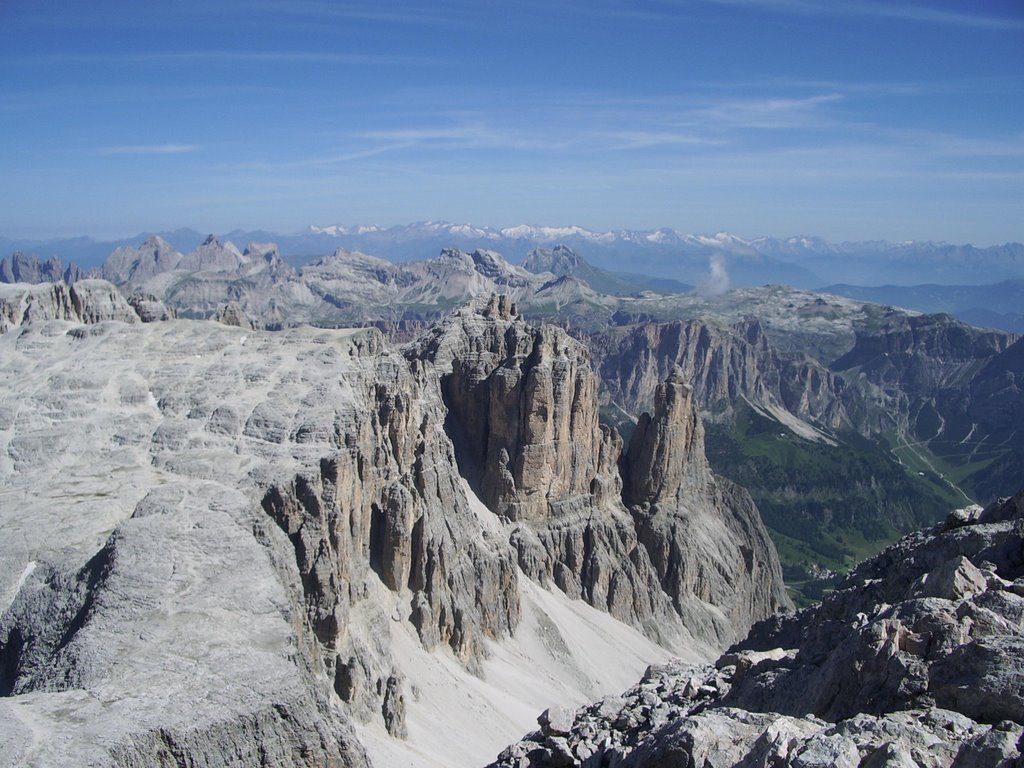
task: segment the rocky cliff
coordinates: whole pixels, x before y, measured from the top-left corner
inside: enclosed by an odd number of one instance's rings
[[[524,644],[531,664],[576,677],[587,691],[608,672],[583,672],[563,617],[544,612],[559,603],[540,584],[600,609],[691,656],[736,639],[750,623],[785,605],[776,559],[749,499],[707,471],[698,420],[681,382],[671,379],[645,433],[623,451],[621,438],[598,423],[595,379],[586,349],[559,329],[526,325],[505,297],[464,309],[399,355],[376,330],[263,332],[217,323],[177,320],[144,323],[108,283],[85,281],[83,292],[62,286],[15,289],[18,331],[1,335],[0,465],[5,493],[19,502],[0,506],[0,737],[4,764],[365,765],[360,738],[408,737],[418,750],[438,737],[422,723],[445,702],[446,685],[462,668],[486,678],[493,655]],[[632,658],[643,637],[604,630],[623,639],[615,658]],[[448,665],[443,677],[423,678],[423,668]],[[551,688],[535,669],[529,685]],[[480,708],[473,699],[445,707]]]
[[[640,324],[623,328],[612,328],[586,336],[588,343],[594,351],[602,381],[606,385],[609,399],[635,411],[653,404],[655,389],[673,369],[680,368],[694,393],[699,409],[707,414],[728,413],[741,398],[790,415],[820,427],[833,430],[851,426],[851,408],[844,381],[821,364],[805,354],[780,352],[769,339],[760,321],[749,317],[728,327],[711,322],[695,320]]]
[[[155,276],[175,269],[182,260],[182,254],[177,251],[165,240],[159,236],[155,235],[146,240],[140,247],[123,246],[113,251],[101,267],[99,276],[116,284],[132,283],[138,285]]]
[[[504,751],[493,766],[656,766],[713,764],[723,766],[1018,766],[1024,749],[1024,671],[1020,662],[1024,633],[1024,492],[984,509],[962,510],[934,529],[912,535],[858,568],[818,607],[763,622],[712,666],[671,665],[650,669],[635,688],[576,711],[553,708],[539,718],[540,729]]]
[[[894,311],[884,317],[881,327],[859,333],[853,349],[832,363],[832,368],[856,386],[870,416],[857,428],[863,433],[895,431],[904,442],[917,444],[952,465],[966,468],[958,484],[977,499],[1011,492],[1016,486],[1017,466],[1024,455],[1024,433],[1021,429],[1022,412],[1014,406],[1019,389],[1014,371],[1021,370],[1019,336],[974,328],[943,314],[908,317]]]
[[[703,432],[688,389],[676,375],[662,385],[660,403],[653,416],[645,416],[625,453],[618,433],[598,423],[597,384],[587,349],[556,327],[531,327],[518,317],[510,299],[494,297],[450,318],[409,350],[410,357],[433,364],[440,378],[460,469],[487,504],[515,526],[511,535],[523,572],[535,579],[554,582],[562,589],[641,627],[669,645],[680,642],[680,618],[687,634],[714,647],[734,639],[736,628],[787,605],[777,559],[754,507],[744,492],[712,476],[703,454]]]
[[[242,330],[209,323],[80,323],[61,320],[35,320],[1,337],[4,387],[0,410],[0,466],[7,503],[0,505],[4,532],[0,572],[0,763],[7,765],[368,765],[347,713],[335,701],[325,680],[323,651],[305,625],[301,579],[290,542],[257,504],[269,480],[329,452],[329,432],[304,433],[307,420],[331,426],[336,408],[363,407],[344,381],[359,370],[360,337],[315,338],[311,333],[259,340]],[[300,376],[298,358],[324,372]]]
[[[879,328],[859,333],[852,349],[832,363],[831,367],[849,378],[857,378],[866,384],[864,395],[892,420],[887,426],[909,433],[926,432],[927,426],[916,423],[923,406],[949,416],[966,410],[971,381],[990,361],[1008,348],[1017,337],[1002,332],[979,330],[944,315],[907,316],[894,311],[889,314]],[[920,434],[921,439],[930,439],[933,434]]]
[[[139,316],[115,287],[105,280],[80,280],[74,284],[54,283],[0,285],[0,335],[29,322],[56,319],[84,323],[95,323],[107,320],[114,320],[130,323],[139,322]]]

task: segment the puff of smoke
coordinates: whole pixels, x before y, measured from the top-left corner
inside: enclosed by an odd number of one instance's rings
[[[697,292],[704,296],[716,296],[724,293],[730,289],[730,279],[726,269],[726,260],[724,254],[713,254],[709,260],[709,272],[702,276],[697,287]]]

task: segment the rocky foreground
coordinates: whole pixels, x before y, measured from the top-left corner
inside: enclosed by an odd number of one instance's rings
[[[814,766],[1007,768],[1024,762],[1024,492],[985,508],[957,511],[943,525],[909,536],[856,569],[821,605],[787,616],[774,617],[756,625],[747,638],[710,665],[671,664],[649,668],[641,681],[621,696],[611,696],[574,712],[555,707],[539,717],[540,729],[503,751],[491,766],[505,768],[552,766],[717,766]]]

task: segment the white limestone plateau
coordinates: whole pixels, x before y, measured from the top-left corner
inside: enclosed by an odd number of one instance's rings
[[[477,497],[473,478],[463,478],[448,422],[459,405],[445,396],[437,361],[414,347],[400,353],[378,332],[300,328],[274,333],[209,321],[139,322],[164,317],[155,299],[128,303],[102,280],[73,286],[6,286],[0,302],[0,531],[0,765],[427,766],[482,764],[529,726],[537,711],[557,703],[577,704],[625,686],[651,662],[665,662],[670,653],[651,639],[669,640],[684,658],[697,662],[784,603],[777,561],[753,508],[732,490],[687,498],[676,521],[672,506],[689,477],[703,490],[716,484],[693,443],[695,415],[684,408],[673,417],[691,425],[686,444],[672,445],[677,429],[656,414],[649,430],[663,456],[682,450],[664,495],[635,474],[629,484],[645,497],[631,516],[618,492],[617,443],[609,433],[602,454],[582,457],[574,484],[563,493],[544,465],[520,470],[500,499],[540,517],[532,523],[497,514]],[[532,331],[511,313],[482,305],[464,310],[465,326],[490,331],[451,342],[484,352],[496,330],[564,351],[578,360],[577,391],[595,390],[581,346],[552,330]],[[678,554],[678,533],[711,522],[699,538],[718,556],[748,563],[720,585],[711,578],[727,561],[703,565]],[[502,436],[533,456],[531,437],[546,430],[534,389],[520,399],[530,429]],[[596,426],[596,399],[576,398],[572,418]],[[548,375],[527,355],[514,361],[529,382]],[[645,603],[626,583],[653,587]],[[622,563],[611,557],[624,542],[631,547]],[[704,616],[705,626],[684,627],[689,616]],[[677,628],[662,638],[660,619]]]

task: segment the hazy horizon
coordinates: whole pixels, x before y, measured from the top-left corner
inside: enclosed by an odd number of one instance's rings
[[[750,233],[710,229],[686,231],[667,226],[644,228],[583,227],[574,223],[558,224],[525,222],[505,223],[497,225],[439,219],[382,224],[378,222],[314,223],[295,230],[276,230],[261,226],[249,228],[235,227],[214,231],[199,229],[188,225],[105,234],[77,232],[61,235],[27,236],[0,231],[0,239],[15,243],[19,242],[44,244],[84,239],[100,244],[116,243],[154,236],[172,236],[176,233],[186,233],[195,237],[214,237],[221,239],[237,234],[261,233],[289,238],[321,234],[311,229],[335,226],[351,227],[377,227],[381,230],[398,229],[429,223],[457,226],[469,226],[497,232],[523,226],[552,229],[582,228],[593,234],[628,232],[651,232],[663,229],[673,229],[680,235],[709,236],[727,234],[745,241],[764,239],[785,240],[795,238],[818,238],[834,245],[877,242],[885,242],[892,245],[915,244],[927,244],[975,247],[981,249],[1020,244],[1024,244],[1024,238],[989,242],[950,241],[933,238],[894,240],[866,237],[835,240],[813,232],[771,233]],[[11,255],[0,252],[0,257]],[[244,246],[245,242],[234,244]]]

